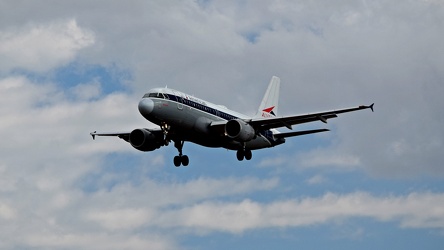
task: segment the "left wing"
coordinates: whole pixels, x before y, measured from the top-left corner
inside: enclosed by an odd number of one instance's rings
[[[141,151],[152,151],[166,145],[163,132],[160,128],[156,129],[138,128],[140,129],[135,129],[131,132],[122,132],[100,133],[95,132],[90,133],[90,134],[94,140],[96,136],[115,136],[120,138],[131,144],[135,148]]]
[[[93,132],[90,133],[94,141],[95,139],[95,137],[98,136],[116,136],[128,142],[129,142],[129,138],[130,132],[114,133],[98,133],[95,131]]]
[[[308,114],[292,116],[271,118],[263,118],[246,120],[251,126],[257,129],[261,129],[266,130],[274,128],[285,127],[292,129],[292,125],[300,124],[305,123],[317,121],[321,121],[327,124],[327,120],[332,118],[336,118],[338,114],[361,110],[365,109],[369,109],[373,110],[374,103],[368,106],[363,105],[356,107],[344,109]]]

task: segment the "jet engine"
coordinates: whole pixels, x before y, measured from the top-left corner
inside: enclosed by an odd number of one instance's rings
[[[237,141],[242,142],[246,142],[252,140],[255,136],[255,129],[250,125],[244,121],[239,119],[235,119],[227,122],[225,126],[225,134],[229,137]]]
[[[129,137],[129,141],[132,146],[137,149],[141,151],[152,151],[159,148],[164,145],[163,140],[163,134],[156,134],[146,129],[135,129],[130,133]]]

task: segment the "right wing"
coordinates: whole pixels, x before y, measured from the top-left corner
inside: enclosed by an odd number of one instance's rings
[[[327,120],[332,118],[336,118],[338,114],[350,112],[360,110],[366,109],[370,109],[373,111],[374,104],[367,106],[363,105],[356,107],[337,110],[328,111],[309,114],[282,117],[266,118],[260,118],[244,119],[243,121],[247,123],[253,127],[256,131],[261,130],[267,130],[282,127],[286,127],[291,130],[293,125],[312,122],[317,121],[321,121],[327,124]],[[313,130],[301,131],[286,133],[276,133],[274,137],[278,137],[282,138],[296,136],[315,133],[324,132],[329,130],[323,129]],[[225,127],[228,121],[224,120],[225,121],[216,121],[212,122],[209,126],[213,132],[223,135],[225,132]]]
[[[363,105],[356,107],[344,109],[309,114],[292,116],[271,118],[254,118],[250,120],[244,120],[247,122],[253,127],[257,129],[261,129],[266,130],[274,128],[285,127],[292,129],[292,125],[300,124],[305,123],[317,121],[321,121],[327,124],[327,120],[332,118],[336,118],[338,114],[360,110],[366,109],[370,109],[373,111],[374,104],[367,106]]]
[[[336,118],[338,114],[350,112],[360,110],[366,109],[370,109],[373,111],[374,104],[367,106],[363,105],[356,107],[344,109],[321,112],[301,115],[280,117],[268,118],[259,118],[245,119],[243,120],[257,130],[267,130],[282,127],[286,127],[291,130],[293,125],[312,122],[317,121],[321,121],[327,124],[327,120],[332,118]],[[212,130],[213,131],[220,134],[224,134],[225,126],[227,121],[214,121],[209,125]],[[325,130],[320,131],[318,130],[309,131],[303,131],[281,134],[281,137],[288,137],[307,134],[313,133],[324,132]]]

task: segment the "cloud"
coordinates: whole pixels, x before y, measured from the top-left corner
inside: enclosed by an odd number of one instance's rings
[[[3,233],[0,237],[0,248],[179,249],[181,238],[224,232],[233,235],[264,229],[301,228],[363,218],[397,224],[401,228],[443,229],[443,193],[412,190],[410,194],[376,195],[373,189],[342,194],[323,189],[324,185],[312,186],[320,196],[298,188],[294,171],[287,172],[284,166],[297,163],[299,174],[311,173],[305,184],[334,183],[338,176],[312,174],[325,168],[343,171],[365,171],[376,176],[418,178],[418,174],[442,178],[443,122],[443,51],[442,34],[443,8],[439,1],[409,1],[403,4],[387,1],[342,1],[333,3],[282,1],[266,2],[240,1],[136,1],[131,4],[113,0],[106,4],[80,0],[74,3],[46,4],[30,2],[20,6],[6,3],[1,7],[0,56],[0,220]],[[130,131],[135,128],[150,126],[137,111],[137,102],[144,91],[153,87],[168,85],[240,111],[254,111],[272,74],[282,78],[280,112],[284,115],[375,103],[375,113],[363,112],[343,115],[327,123],[331,135],[322,144],[291,138],[297,143],[280,146],[281,153],[273,157],[265,149],[259,166],[279,166],[279,171],[249,165],[250,169],[223,170],[211,174],[191,168],[173,172],[165,155],[171,147],[146,154],[136,151],[127,143],[117,138],[102,138],[91,141],[90,131]],[[100,77],[86,77],[87,81],[65,83],[52,79],[51,72],[72,63],[80,67],[85,64],[106,68],[109,64],[127,69],[135,77],[126,83],[130,91],[123,93],[113,89],[100,75],[104,70],[90,71]],[[301,190],[290,195],[288,190]],[[355,190],[354,185],[342,188]]]
[[[288,157],[281,155],[277,156],[276,156],[263,159],[261,161],[258,165],[260,167],[274,167],[278,166],[283,165],[283,164],[288,162]]]
[[[5,204],[1,204],[0,202],[0,216],[2,219],[9,220],[15,219],[17,215],[15,210],[9,206]]]
[[[273,228],[302,227],[327,223],[337,220],[344,220],[363,217],[385,222],[393,221],[399,223],[401,228],[433,228],[440,229],[444,228],[444,212],[441,208],[444,204],[444,196],[440,193],[414,193],[404,196],[377,197],[367,193],[358,192],[347,194],[340,194],[328,193],[318,198],[305,198],[297,200],[289,200],[275,201],[265,204],[246,199],[240,202],[205,202],[174,210],[166,211],[154,220],[160,226],[168,228],[176,228],[176,227],[193,229],[197,232],[207,232],[220,231],[236,234],[260,228]]]
[[[298,158],[298,166],[304,168],[313,168],[320,167],[333,168],[345,170],[353,170],[357,169],[361,165],[360,160],[357,156],[351,155],[344,155],[340,152],[334,152],[331,150],[319,149],[317,150],[313,150],[309,153],[300,153]]]
[[[77,249],[81,248],[94,249],[145,249],[162,250],[179,249],[176,245],[167,240],[165,236],[126,236],[102,233],[92,234],[86,234],[82,233],[76,234],[62,234],[55,232],[51,232],[51,234],[43,232],[24,238],[21,245],[43,248],[60,249],[60,248],[67,249]]]
[[[306,180],[306,184],[307,183],[311,185],[318,185],[326,182],[327,181],[328,181],[324,176],[320,175],[316,175]]]
[[[93,98],[95,98],[99,96],[101,92],[101,83],[96,80],[91,81],[93,82],[87,83],[79,84],[75,86],[71,89],[71,91],[77,99],[84,100],[89,100]]]
[[[148,209],[129,209],[122,209],[111,211],[101,211],[91,212],[85,217],[90,220],[96,221],[101,224],[105,228],[110,230],[123,229],[132,229],[140,227],[146,224],[151,220],[154,214]]]
[[[66,21],[55,21],[44,24],[39,24],[31,23],[22,27],[14,27],[0,31],[0,68],[5,72],[15,69],[22,69],[31,71],[42,72],[61,66],[74,59],[78,51],[95,43],[95,35],[90,31],[79,27],[75,19],[71,19]]]

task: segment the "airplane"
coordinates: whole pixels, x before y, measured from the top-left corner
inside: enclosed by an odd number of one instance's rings
[[[142,151],[152,151],[173,142],[179,153],[173,160],[175,166],[187,166],[189,162],[189,156],[183,154],[184,142],[191,142],[202,146],[216,148],[220,147],[236,151],[236,156],[239,161],[252,159],[252,150],[274,147],[285,143],[285,138],[329,131],[328,129],[320,129],[286,132],[279,132],[276,128],[285,127],[291,130],[293,125],[318,121],[326,123],[328,119],[336,118],[338,114],[366,109],[373,109],[374,103],[367,106],[363,105],[350,108],[291,116],[278,116],[278,102],[280,87],[280,78],[273,75],[256,115],[252,117],[233,111],[222,105],[217,105],[182,92],[168,88],[155,88],[148,91],[138,103],[139,112],[147,120],[159,126],[157,129],[137,128],[130,132],[118,133],[99,133],[95,131],[90,134],[94,140],[96,136],[116,136],[128,142],[136,149]]]

